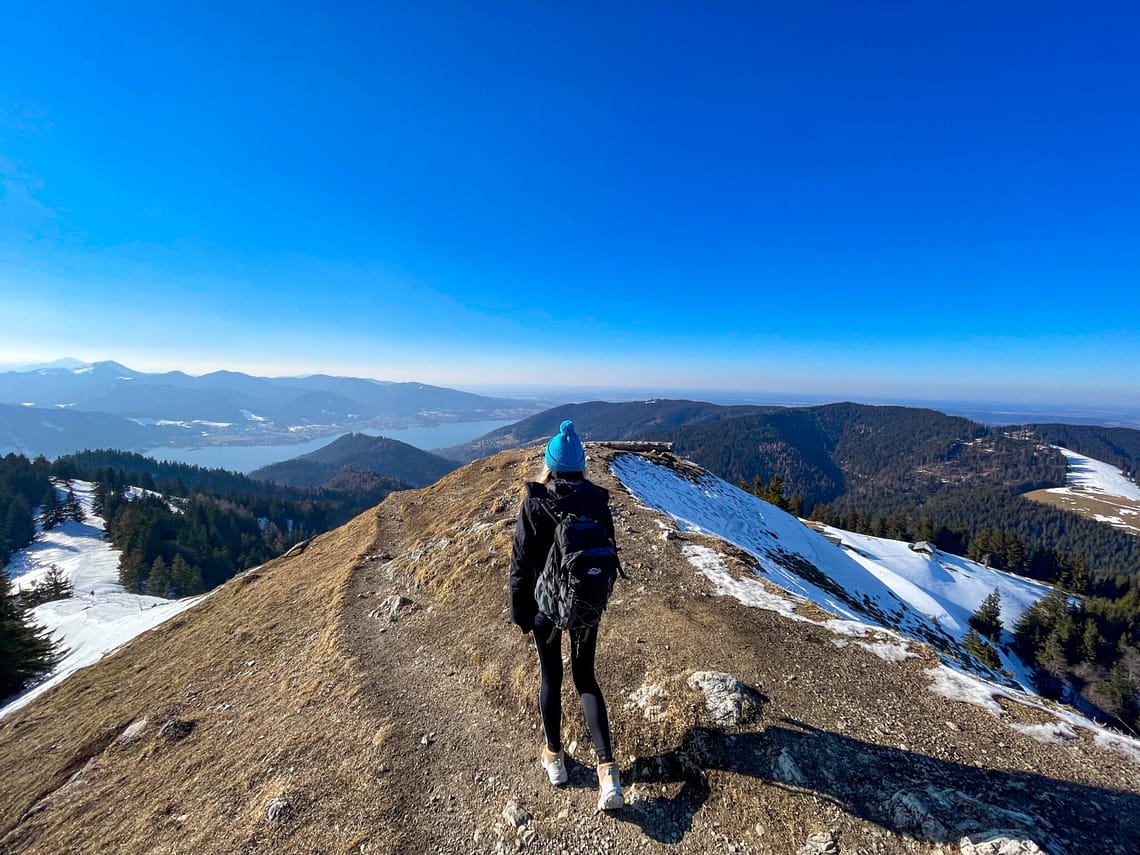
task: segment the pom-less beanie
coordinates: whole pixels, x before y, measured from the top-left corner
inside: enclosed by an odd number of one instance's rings
[[[559,432],[548,443],[545,455],[545,464],[552,472],[580,472],[585,470],[585,452],[572,420],[565,420],[560,425]]]

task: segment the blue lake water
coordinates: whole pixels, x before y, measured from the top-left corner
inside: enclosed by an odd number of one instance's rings
[[[144,452],[150,457],[209,468],[221,468],[240,473],[248,473],[263,466],[289,459],[314,451],[327,445],[349,432],[333,435],[294,444],[255,446],[221,446],[190,448],[155,448]],[[353,431],[373,436],[385,436],[425,450],[455,446],[479,437],[497,428],[512,424],[517,420],[486,420],[482,421],[443,424],[434,426],[397,429],[366,429]]]

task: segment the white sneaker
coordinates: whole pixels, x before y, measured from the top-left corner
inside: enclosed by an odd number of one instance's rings
[[[599,798],[596,810],[613,810],[623,807],[624,801],[620,779],[620,771],[617,763],[600,764],[597,768],[599,783]]]
[[[568,779],[568,775],[563,751],[551,752],[544,745],[540,757],[541,764],[546,771],[551,784],[556,786],[566,783]]]

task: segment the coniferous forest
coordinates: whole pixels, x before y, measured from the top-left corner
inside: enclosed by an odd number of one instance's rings
[[[53,462],[10,454],[0,460],[0,568],[6,565],[14,552],[32,543],[37,534],[36,512],[45,531],[68,520],[84,522],[84,511],[67,483],[74,478],[95,483],[94,511],[105,519],[105,536],[121,552],[119,577],[127,591],[169,598],[188,596],[211,589],[243,570],[271,560],[296,543],[337,526],[404,485],[390,478],[341,472],[334,487],[306,489],[283,487],[225,471],[157,461],[134,453],[97,451],[65,456]],[[60,574],[49,572],[44,582],[24,592],[13,591],[5,576],[0,602],[0,698],[19,691],[52,666],[56,653],[47,635],[32,624],[28,611],[36,605],[70,594]]]

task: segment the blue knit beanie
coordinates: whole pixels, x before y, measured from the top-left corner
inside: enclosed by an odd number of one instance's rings
[[[545,455],[545,464],[552,472],[580,472],[585,470],[585,452],[572,420],[566,420],[561,423],[558,434],[553,437],[548,443]]]

